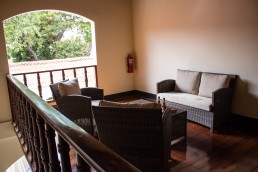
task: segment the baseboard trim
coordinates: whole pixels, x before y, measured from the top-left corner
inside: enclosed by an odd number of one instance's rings
[[[232,121],[234,125],[243,127],[245,128],[249,128],[258,129],[258,119],[253,118],[234,113],[233,115],[232,113]]]
[[[135,90],[136,95],[145,99],[150,100],[156,100],[156,94],[154,94],[150,93],[137,90]]]

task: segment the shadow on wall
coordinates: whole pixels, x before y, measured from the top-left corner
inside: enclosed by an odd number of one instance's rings
[[[246,116],[258,119],[258,98],[250,92],[250,84],[246,81],[242,80],[240,77],[237,79],[236,88],[234,92],[233,103],[233,112],[237,114]]]

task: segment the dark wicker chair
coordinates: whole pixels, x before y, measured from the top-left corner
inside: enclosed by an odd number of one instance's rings
[[[230,119],[231,112],[231,108],[233,93],[234,88],[237,77],[237,75],[229,75],[231,78],[229,85],[229,88],[222,88],[213,92],[212,97],[212,104],[211,111],[208,111],[176,103],[168,101],[165,102],[169,106],[187,111],[187,119],[194,122],[198,123],[210,128],[211,133],[212,132],[218,128],[221,125],[229,121]],[[170,79],[166,80],[164,80],[158,83],[157,84],[157,93],[163,93],[167,92],[174,91],[176,82],[176,80]]]
[[[147,172],[168,171],[168,161],[170,154],[170,139],[169,134],[163,131],[172,131],[170,130],[163,129],[162,113],[161,109],[130,108],[110,107],[97,106],[93,106],[93,112],[96,122],[100,141],[106,145],[131,163],[141,170]]]
[[[97,137],[96,125],[93,119],[92,106],[91,102],[92,102],[90,97],[88,97],[80,95],[67,95],[56,99],[56,104],[57,102],[58,109],[62,114],[75,123],[91,135],[97,138],[98,136]],[[81,171],[89,171],[90,167],[81,157],[77,152],[76,154],[77,164],[77,168],[81,169]]]
[[[104,96],[104,90],[100,88],[92,87],[88,87],[84,88],[81,88],[81,95],[82,95],[86,96],[91,97],[92,100],[103,100]],[[53,98],[55,100],[56,100],[61,97],[59,93],[58,86],[59,82],[49,85],[52,92]]]
[[[67,95],[69,96],[64,96],[57,99],[56,101],[58,108],[59,111],[69,119],[75,123],[86,131],[90,134],[94,136],[96,136],[96,130],[94,133],[94,124],[93,120],[92,109],[91,98],[89,97],[84,96],[80,95]]]

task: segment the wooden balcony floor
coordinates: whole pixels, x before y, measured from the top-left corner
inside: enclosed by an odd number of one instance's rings
[[[170,171],[190,172],[191,171],[218,171],[229,172],[233,171],[240,172],[258,172],[258,139],[257,130],[253,131],[246,129],[245,130],[235,126],[229,126],[221,128],[217,133],[211,133],[208,128],[202,126],[188,121],[187,132],[187,141],[184,143],[182,142],[172,146],[171,155],[172,160],[170,164]]]
[[[257,131],[245,130],[234,126],[230,126],[221,128],[217,133],[211,133],[209,129],[205,127],[198,124],[191,122],[187,122],[187,140],[176,143],[177,144],[172,145],[171,150],[170,172],[180,171],[181,172],[189,172],[194,171],[203,172],[210,171],[237,172],[258,172],[258,138]],[[73,171],[75,171],[75,163],[76,163],[74,150],[71,150],[71,158],[73,166]]]
[[[179,142],[171,146],[171,160],[169,161],[170,167],[170,172],[177,172],[175,171],[184,172],[205,172],[209,171],[216,172],[258,172],[258,126],[244,126],[237,124],[233,124],[222,127],[217,131],[212,134],[208,128],[193,122],[187,121],[187,139]],[[73,171],[75,171],[75,163],[76,163],[74,150],[71,150],[71,156]],[[122,99],[118,102],[126,102],[136,100],[139,98],[134,98],[128,99],[128,98],[124,100]]]

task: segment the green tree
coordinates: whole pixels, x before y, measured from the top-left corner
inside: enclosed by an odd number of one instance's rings
[[[16,62],[24,61],[45,60],[60,58],[74,57],[90,55],[92,40],[91,33],[91,23],[77,16],[65,13],[50,11],[38,11],[36,12],[32,12],[13,17],[4,21],[4,30],[7,49],[8,58]],[[71,31],[77,34],[75,37],[68,39],[62,39],[66,31]]]

